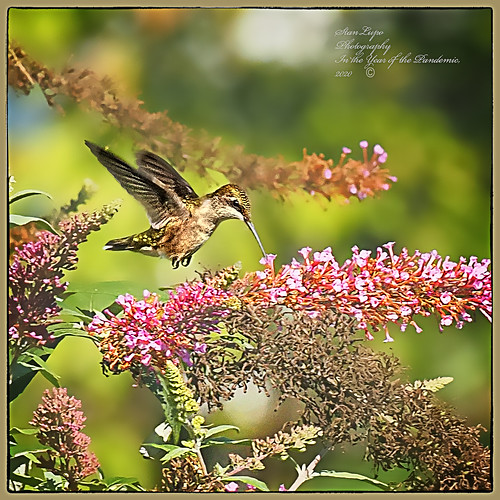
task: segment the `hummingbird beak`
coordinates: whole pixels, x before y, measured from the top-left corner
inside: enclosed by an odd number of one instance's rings
[[[245,220],[245,222],[253,234],[258,243],[260,248],[262,252],[264,257],[267,257],[267,255],[264,249],[260,239],[252,222],[248,220]]]

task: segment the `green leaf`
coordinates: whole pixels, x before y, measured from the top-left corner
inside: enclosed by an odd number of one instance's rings
[[[119,491],[124,488],[131,491],[146,491],[146,489],[142,487],[137,479],[132,477],[133,478],[126,477],[117,476],[103,480],[108,487],[107,489],[110,491]]]
[[[145,443],[140,447],[139,452],[144,459],[153,460],[161,460],[166,454],[174,449],[179,448],[175,445],[164,444],[156,443]]]
[[[45,470],[44,473],[45,481],[37,488],[41,491],[60,491],[64,489],[64,484],[66,483],[66,479],[60,475],[54,473],[50,471]]]
[[[229,476],[220,478],[221,481],[230,482],[235,481],[239,481],[254,486],[262,491],[270,491],[268,487],[265,482],[249,476]]]
[[[205,435],[206,438],[213,436],[213,435],[222,433],[227,431],[228,430],[236,430],[238,433],[240,430],[239,428],[233,425],[221,425],[208,429]]]
[[[42,195],[50,199],[52,199],[51,195],[45,192],[37,190],[23,190],[18,192],[11,196],[9,200],[9,204],[11,204],[22,199],[32,196],[37,195]]]
[[[41,226],[55,234],[59,234],[49,222],[41,218],[29,216],[25,216],[14,214],[9,214],[9,227],[21,226],[33,222],[37,223],[37,225]]]
[[[150,443],[143,443],[143,446],[148,446],[162,450],[169,452],[175,449],[176,449],[180,448],[176,445],[170,444]]]
[[[192,448],[178,447],[176,445],[175,449],[170,450],[168,453],[161,458],[161,463],[165,463],[169,461],[174,458],[184,455],[188,453],[194,453]]]
[[[252,444],[252,440],[247,438],[248,439],[232,439],[225,437],[221,436],[221,437],[204,440],[200,448],[204,448],[212,446],[229,445],[229,444],[234,445],[242,445],[249,446]]]
[[[32,363],[29,361],[25,361],[20,358],[18,362],[19,364],[29,368],[31,367],[33,370],[37,370],[50,382],[57,387],[59,387],[59,382],[60,376],[59,376],[50,370],[46,362],[42,358],[35,354],[28,351],[23,355],[29,358],[34,362]]]
[[[23,428],[14,427],[10,429],[10,433],[13,434],[32,435],[36,434],[38,431],[38,429],[34,428],[27,428],[23,429]]]
[[[34,449],[22,449],[24,448],[16,444],[10,451],[11,455],[10,458],[13,459],[23,457],[27,459],[32,462],[39,463],[39,461],[36,454],[43,453],[53,448],[47,446]]]
[[[85,331],[80,328],[73,327],[71,324],[65,323],[53,325],[48,326],[47,329],[55,338],[68,336],[81,337],[93,340],[91,336]]]
[[[98,491],[103,491],[108,489],[106,484],[100,480],[95,478],[94,479],[88,480],[80,480],[78,483],[80,492],[81,491],[89,491],[93,492]]]
[[[313,472],[313,473],[310,479],[314,477],[332,477],[340,479],[345,479],[358,480],[368,482],[374,484],[378,486],[382,489],[386,491],[390,491],[390,487],[387,484],[377,480],[360,474],[347,472],[340,472],[324,470],[325,471]]]
[[[11,376],[11,381],[9,385],[9,402],[15,400],[26,388],[37,373],[39,372],[43,373],[44,368],[42,368],[35,358],[35,360],[33,359],[34,355],[39,360],[45,363],[53,349],[49,348],[42,349],[34,349],[33,352],[26,352],[21,355],[16,362],[12,362],[10,370]],[[58,384],[57,380],[55,380],[56,387]],[[40,353],[40,356],[34,353]],[[54,373],[52,377],[56,377]]]
[[[72,313],[78,312],[76,314],[81,316],[81,311],[88,311],[91,319],[93,316],[93,312],[101,311],[112,306],[118,296],[127,293],[131,294],[138,298],[143,298],[143,287],[137,285],[137,283],[129,281],[104,281],[86,285],[84,284],[80,285],[76,288],[70,284],[67,291],[68,294],[62,304],[63,308]]]
[[[10,475],[10,480],[20,484],[35,487],[39,486],[43,481],[40,479],[32,476],[28,476],[21,474],[13,472]]]

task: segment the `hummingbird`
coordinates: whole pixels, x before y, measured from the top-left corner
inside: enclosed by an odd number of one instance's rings
[[[210,193],[200,197],[170,163],[153,153],[143,150],[136,153],[137,170],[108,150],[86,140],[85,143],[103,166],[111,173],[124,189],[144,206],[150,223],[150,228],[143,232],[125,237],[111,240],[104,246],[104,250],[121,251],[128,250],[152,256],[166,257],[171,260],[173,269],[177,269],[179,265],[188,266],[194,253],[207,241],[221,222],[230,219],[238,219],[246,223],[257,241],[265,258],[267,255],[251,220],[250,201],[244,190],[235,184],[227,184]]]

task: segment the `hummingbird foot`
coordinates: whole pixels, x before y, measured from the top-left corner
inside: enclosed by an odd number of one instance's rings
[[[191,260],[191,256],[190,256],[179,259],[178,257],[174,257],[172,260],[172,265],[173,269],[178,269],[180,264],[185,267],[187,267],[189,264]]]

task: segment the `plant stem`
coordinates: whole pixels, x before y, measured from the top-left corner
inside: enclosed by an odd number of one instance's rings
[[[314,470],[317,465],[329,450],[328,448],[323,448],[314,458],[307,467],[303,466],[299,472],[298,476],[294,482],[287,491],[296,491],[299,486],[306,481],[312,478],[314,473]]]

